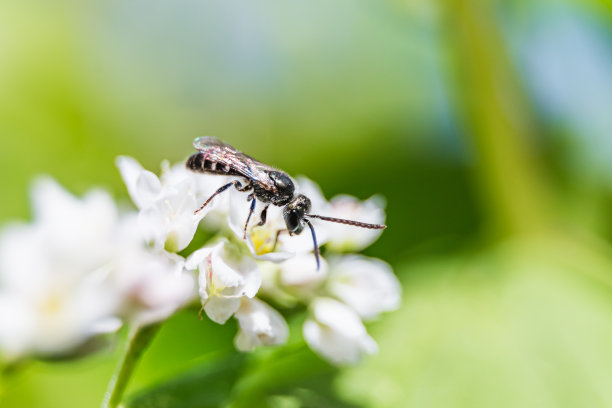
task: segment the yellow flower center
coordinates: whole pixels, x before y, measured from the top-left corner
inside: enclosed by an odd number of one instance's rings
[[[63,298],[58,294],[50,294],[43,299],[40,304],[40,308],[41,314],[50,317],[55,315],[59,313],[63,306]]]
[[[263,255],[272,252],[275,248],[274,249],[275,234],[271,234],[271,230],[267,228],[253,228],[251,231],[251,237],[254,245],[255,253],[258,255]]]

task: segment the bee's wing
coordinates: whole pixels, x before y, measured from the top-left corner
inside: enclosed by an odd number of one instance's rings
[[[193,143],[194,147],[202,153],[206,157],[218,163],[224,164],[245,177],[250,179],[255,182],[259,183],[262,187],[271,191],[276,191],[276,186],[265,170],[275,170],[275,169],[262,163],[239,151],[230,145],[221,141],[214,137],[210,136],[196,138]]]

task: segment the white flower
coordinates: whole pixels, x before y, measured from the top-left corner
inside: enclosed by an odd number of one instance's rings
[[[288,327],[282,315],[274,309],[265,303],[257,299],[242,298],[240,306],[235,316],[239,324],[239,331],[234,341],[237,349],[243,351],[251,351],[258,346],[268,346],[284,344],[288,337]]]
[[[327,208],[325,213],[321,215],[357,221],[374,224],[383,224],[385,220],[384,205],[384,201],[381,197],[377,196],[372,197],[362,202],[354,197],[346,195],[340,195],[333,198]],[[336,223],[328,222],[326,228],[329,237],[326,245],[329,250],[350,252],[362,250],[377,240],[382,232],[380,229],[369,229]]]
[[[113,238],[119,217],[116,206],[110,195],[105,191],[98,189],[91,190],[82,198],[77,198],[68,192],[52,179],[47,177],[42,177],[35,180],[31,189],[31,199],[33,203],[34,221],[37,233],[44,242],[43,252],[54,261],[68,260],[77,272],[94,268],[107,258],[113,247]]]
[[[74,197],[51,179],[42,179],[35,183],[32,194],[35,212],[34,222],[5,228],[0,239],[0,352],[12,360],[29,354],[45,356],[69,355],[94,336],[117,330],[121,324],[120,316],[138,324],[148,323],[165,318],[193,297],[193,278],[182,273],[183,259],[175,255],[147,249],[139,231],[136,215],[119,217],[115,206],[108,193],[93,190],[82,199]]]
[[[121,320],[112,316],[113,306],[113,299],[112,295],[85,281],[70,288],[50,288],[44,292],[34,292],[10,290],[0,293],[0,353],[8,360],[14,360],[29,354],[41,356],[55,356],[68,354],[96,335],[113,332],[121,326]]]
[[[171,167],[167,161],[162,161],[162,172],[160,178],[162,185],[176,185],[187,179],[191,180],[193,184],[197,207],[198,208],[220,188],[235,179],[235,177],[197,173],[187,169],[184,162],[177,163]],[[229,213],[229,195],[225,192],[218,195],[208,204],[206,209],[201,211],[200,218],[204,217],[202,224],[210,229],[216,230],[225,228],[226,224],[226,219]]]
[[[313,253],[302,253],[286,261],[279,265],[280,269],[279,283],[285,287],[300,288],[311,288],[319,286],[326,278],[328,273],[328,265],[324,258],[320,257],[320,267],[317,271],[316,261]]]
[[[140,211],[139,218],[141,228],[146,240],[151,241],[156,249],[161,249],[165,248],[172,252],[177,252],[185,248],[193,238],[199,222],[209,209],[193,214],[201,206],[196,199],[196,174],[191,172],[178,170],[162,176],[161,180],[153,173],[143,169],[141,165],[132,158],[123,156],[117,158],[117,164],[132,199]]]
[[[310,304],[311,315],[304,324],[303,329],[304,338],[310,347],[324,358],[337,365],[354,363],[359,361],[364,355],[376,353],[378,349],[376,343],[368,334],[358,315],[350,308],[339,301],[328,298],[317,298]]]
[[[184,270],[185,262],[183,258],[175,254],[147,249],[141,241],[123,243],[117,253],[113,268],[108,280],[114,291],[118,293],[121,300],[119,313],[127,318],[134,324],[140,326],[167,318],[177,310],[195,297],[193,276]]]
[[[287,306],[294,305],[302,301],[307,301],[317,296],[318,292],[325,282],[328,275],[328,265],[324,258],[320,259],[321,263],[319,271],[317,269],[314,254],[310,253],[302,253],[281,263],[264,262],[260,264],[263,278],[262,286],[260,290],[276,302]]]
[[[90,192],[83,200],[75,198],[50,179],[42,179],[34,184],[33,195],[36,223],[5,228],[0,239],[0,339],[0,350],[7,358],[14,359],[26,354],[57,355],[66,353],[82,344],[94,335],[115,330],[121,325],[114,313],[119,300],[101,281],[108,263],[112,257],[113,239],[117,222],[116,209],[108,194],[98,191]]]
[[[206,247],[194,252],[187,260],[186,265],[188,270],[199,269],[199,292],[204,310],[211,320],[221,324],[225,323],[238,309],[240,305],[241,297],[245,296],[251,298],[255,296],[261,284],[261,276],[257,264],[251,257],[243,255],[237,247],[224,240],[211,247]]]
[[[358,255],[338,257],[332,260],[327,287],[330,293],[354,309],[363,319],[372,319],[376,317],[382,312],[395,310],[399,307],[401,299],[401,285],[393,273],[391,267],[383,261]]]

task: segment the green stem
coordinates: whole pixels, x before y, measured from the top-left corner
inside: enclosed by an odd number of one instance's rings
[[[0,402],[1,402],[6,389],[9,388],[5,385],[8,381],[8,375],[7,366],[0,366]]]
[[[466,119],[467,131],[476,153],[477,160],[476,177],[490,223],[497,235],[507,235],[545,230],[550,227],[553,213],[550,185],[545,178],[533,145],[535,139],[536,125],[528,102],[507,52],[505,44],[499,30],[493,3],[486,0],[452,0],[439,2],[446,12],[445,26],[450,30],[448,37],[450,49],[454,51],[454,64],[458,94],[457,104]]]
[[[113,376],[110,382],[102,404],[102,408],[117,408],[121,402],[132,375],[135,370],[140,358],[161,326],[161,323],[155,323],[146,326],[134,328],[130,333],[127,347],[116,372]]]
[[[6,390],[11,389],[9,384],[31,361],[29,360],[19,360],[14,362],[0,366],[0,403]]]

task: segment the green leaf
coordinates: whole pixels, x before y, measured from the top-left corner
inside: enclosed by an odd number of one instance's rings
[[[186,372],[165,383],[139,393],[127,401],[126,408],[169,408],[173,407],[194,408],[218,407],[227,401],[233,385],[238,377],[245,358],[239,354],[216,361],[209,361]]]

